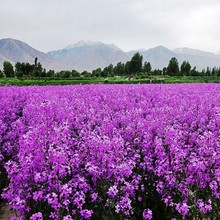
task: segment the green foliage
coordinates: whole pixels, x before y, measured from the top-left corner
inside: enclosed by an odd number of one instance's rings
[[[137,53],[135,53],[131,59],[129,66],[129,70],[130,74],[137,74],[137,73],[142,71],[142,67],[143,57],[138,51]]]
[[[177,60],[176,57],[172,57],[170,61],[169,62],[167,69],[167,73],[172,76],[179,75],[179,65]]]
[[[75,78],[63,79],[61,78],[56,76],[47,78],[32,78],[5,78],[7,77],[0,78],[0,85],[17,85],[21,86],[34,85],[61,85],[82,84],[98,84],[102,83],[113,84],[128,84],[133,83],[131,84],[142,83],[167,83],[192,83],[199,82],[197,83],[209,82],[213,82],[220,83],[220,78],[203,76],[205,77],[193,76],[183,76],[185,77],[177,76],[173,76],[171,77],[167,75],[163,76],[164,75],[147,75],[141,74],[140,77],[129,81],[127,76],[119,77],[118,76],[112,77],[108,77],[108,80],[105,79],[107,78],[89,77],[88,78],[84,77]]]
[[[131,75],[130,69],[131,61],[127,61],[125,65],[125,74],[127,75]]]
[[[15,65],[15,75],[18,77],[23,77],[24,73],[22,70],[22,64],[19,62],[18,61]]]
[[[153,75],[162,75],[163,71],[159,69],[156,69],[153,71]]]
[[[81,74],[81,76],[86,77],[91,77],[91,73],[87,71],[83,71]]]
[[[150,76],[168,76],[172,77],[179,76],[185,77],[188,76],[192,76],[195,81],[195,77],[213,77],[217,78],[220,77],[220,67],[207,68],[200,71],[196,70],[196,67],[192,68],[188,61],[183,61],[179,69],[178,60],[174,57],[171,58],[167,66],[162,69],[155,69],[153,70],[150,62],[145,61],[142,67],[143,60],[143,56],[139,53],[135,53],[131,59],[125,63],[119,62],[114,66],[111,64],[105,67],[104,69],[98,68],[92,71],[91,73],[87,71],[83,71],[81,74],[76,70],[68,71],[70,70],[64,70],[55,73],[55,71],[53,70],[46,71],[42,66],[40,62],[39,63],[35,57],[34,64],[17,62],[15,65],[15,71],[11,62],[5,61],[3,65],[4,67],[3,71],[0,71],[0,78],[6,77],[6,78],[15,76],[20,79],[24,78],[27,79],[45,78],[68,79],[77,78],[77,77],[81,79],[81,77],[90,79],[95,77],[98,78],[107,78],[116,76],[120,77],[127,76],[127,80],[132,82],[134,80],[145,79],[147,83],[150,79],[151,81]],[[108,80],[104,83],[113,83]],[[115,83],[123,83],[124,79],[119,82]]]
[[[182,76],[186,75],[186,76],[190,75],[191,67],[190,63],[187,61],[183,61],[183,63],[182,63],[180,68],[180,72]]]
[[[105,67],[101,73],[101,77],[106,77],[115,75],[114,74],[113,70],[113,66],[111,63],[109,66]]]
[[[167,74],[167,67],[164,67],[162,71],[162,74],[165,75]]]
[[[100,77],[101,76],[101,72],[102,72],[101,68],[99,68],[92,71],[92,76],[95,77]]]
[[[21,77],[40,77],[45,75],[46,77],[45,71],[40,63],[36,63],[37,59],[36,57],[35,59],[35,64],[26,63],[22,62],[24,63],[17,62],[15,65],[15,75],[20,78]]]
[[[199,74],[197,70],[196,71],[196,67],[195,67],[190,71],[190,75],[193,76],[199,76]]]
[[[3,70],[6,77],[14,77],[14,70],[13,66],[9,61],[5,61],[3,64]]]
[[[74,70],[72,70],[71,75],[73,77],[79,77],[80,75],[80,73],[78,71]]]
[[[59,74],[61,78],[70,78],[70,77],[72,73],[71,71],[64,71],[64,70],[59,73]]]
[[[144,72],[150,73],[152,69],[150,62],[146,62],[148,61],[144,62],[144,64],[143,68]]]
[[[125,74],[125,64],[120,62],[118,63],[117,64],[114,68],[113,73],[114,71],[114,75],[121,76]]]
[[[44,68],[43,71],[40,72],[40,76],[42,77],[46,77],[46,70]]]
[[[54,70],[50,70],[46,73],[46,77],[54,77],[55,73],[55,71]]]
[[[3,78],[5,76],[3,72],[3,71],[0,70],[0,78]]]

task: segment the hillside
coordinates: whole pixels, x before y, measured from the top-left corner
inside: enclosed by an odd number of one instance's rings
[[[9,38],[5,39],[0,40],[0,64],[2,68],[2,65],[5,60],[10,61],[13,65],[17,62],[23,62],[34,63],[34,60],[37,56],[39,62],[41,62],[44,67],[48,69],[53,68],[57,68],[59,64],[56,64],[55,59],[53,59],[45,53],[42,52],[37,50],[25,43],[21,41]]]
[[[60,50],[54,51],[48,53],[51,57],[59,59],[63,64],[65,64],[67,69],[75,69],[80,71],[87,70],[92,71],[93,69],[100,68],[98,67],[103,68],[111,64],[115,65],[119,62],[126,62],[129,58],[129,56],[119,48],[112,44],[106,44],[99,42],[83,41],[81,41],[75,44],[71,45],[70,45],[65,48]]]
[[[103,68],[111,64],[115,65],[119,62],[125,62],[131,59],[134,53],[139,51],[143,56],[143,61],[149,61],[151,64],[153,69],[161,69],[167,66],[169,61],[172,57],[176,57],[178,60],[180,65],[184,60],[188,60],[193,68],[195,65],[199,71],[207,67],[220,67],[220,55],[188,48],[179,48],[171,50],[163,46],[159,46],[145,50],[146,49],[136,50],[125,52],[113,44],[105,44],[101,42],[83,41],[69,45],[63,49],[51,51],[47,53],[42,52],[30,46],[24,42],[9,38],[0,40],[0,69],[2,69],[3,61],[10,61],[13,65],[17,62],[34,63],[35,56],[46,70],[53,69],[57,71],[62,70],[74,70],[82,71],[84,70],[91,71],[97,68]]]

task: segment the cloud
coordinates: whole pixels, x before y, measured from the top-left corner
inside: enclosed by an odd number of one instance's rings
[[[0,38],[10,37],[22,40],[34,47],[40,50],[45,51],[62,48],[71,43],[82,40],[102,41],[108,43],[113,43],[125,50],[141,48],[147,48],[159,45],[163,45],[171,48],[186,46],[203,50],[216,52],[220,52],[220,28],[218,24],[220,17],[220,2],[216,0],[204,1],[206,0],[187,0],[183,1],[175,0],[135,0],[137,1],[129,0],[67,0],[63,1],[57,0],[40,0],[36,1],[32,0],[2,0],[0,11],[0,27],[1,29]]]

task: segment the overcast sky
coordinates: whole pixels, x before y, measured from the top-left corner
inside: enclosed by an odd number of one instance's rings
[[[112,43],[126,51],[143,48],[147,49],[155,46],[162,45],[171,49],[182,47],[188,47],[213,52],[220,54],[220,0],[61,0],[0,0],[0,39],[5,38],[12,38],[24,41],[34,48],[45,52],[60,49],[77,42],[83,40],[100,41],[106,43]]]

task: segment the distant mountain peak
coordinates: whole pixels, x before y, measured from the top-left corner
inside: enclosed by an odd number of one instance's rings
[[[196,49],[192,49],[187,47],[183,47],[181,48],[177,48],[173,50],[175,52],[179,54],[195,55],[198,56],[215,56],[215,54],[214,53],[206,52]]]
[[[159,45],[152,48],[156,49],[154,48],[161,49],[169,49],[167,48],[166,47],[162,45]]]
[[[30,46],[26,43],[20,40],[15,39],[11,38],[5,38],[0,40],[0,47],[2,51],[3,52],[8,53],[10,51],[16,54],[19,50],[24,50],[28,51],[32,50],[33,51],[37,51],[37,50]],[[39,50],[38,52],[40,52]]]
[[[78,47],[91,46],[101,45],[104,43],[99,42],[87,41],[81,40],[83,41],[76,42],[78,43],[70,44],[64,49],[70,49]]]
[[[13,65],[17,62],[23,62],[34,63],[35,58],[37,57],[39,62],[47,69],[62,70],[70,70],[75,69],[79,71],[87,70],[90,71],[100,67],[103,68],[111,64],[115,65],[119,62],[127,62],[133,56],[135,52],[139,52],[143,57],[143,61],[151,62],[152,68],[161,69],[167,66],[169,61],[172,57],[176,57],[180,65],[184,60],[188,60],[192,66],[196,66],[199,71],[208,66],[210,67],[219,66],[220,60],[220,55],[216,55],[212,53],[206,52],[185,47],[171,50],[161,45],[146,50],[144,49],[134,50],[126,53],[122,50],[113,44],[108,44],[100,42],[86,41],[80,41],[74,44],[71,44],[61,50],[51,51],[47,53],[44,53],[33,48],[26,43],[12,38],[0,39],[0,69],[2,69],[2,65],[5,60],[10,61]]]
[[[23,44],[21,43],[26,44],[24,42],[10,38],[5,38],[0,40],[0,44],[1,46],[8,45],[6,46],[11,45]]]
[[[0,40],[3,42],[8,42],[6,41],[10,42],[8,41],[14,42],[18,42],[20,41],[12,38],[4,38]]]
[[[1,68],[4,61],[8,61],[12,63],[13,65],[17,62],[23,62],[34,63],[35,58],[37,57],[39,62],[41,62],[43,66],[47,68],[51,68],[56,67],[56,66],[58,62],[56,60],[56,62],[46,54],[33,48],[26,43],[19,40],[14,39],[10,38],[5,38],[0,40],[0,66]]]
[[[165,47],[161,45],[154,47],[147,50],[161,51],[172,51],[166,47]]]
[[[67,47],[63,48],[67,50],[71,49],[83,47],[107,47],[115,51],[122,51],[121,49],[113,44],[106,44],[99,41],[98,42],[90,41],[85,41],[83,40],[76,43],[72,44],[69,44]]]

